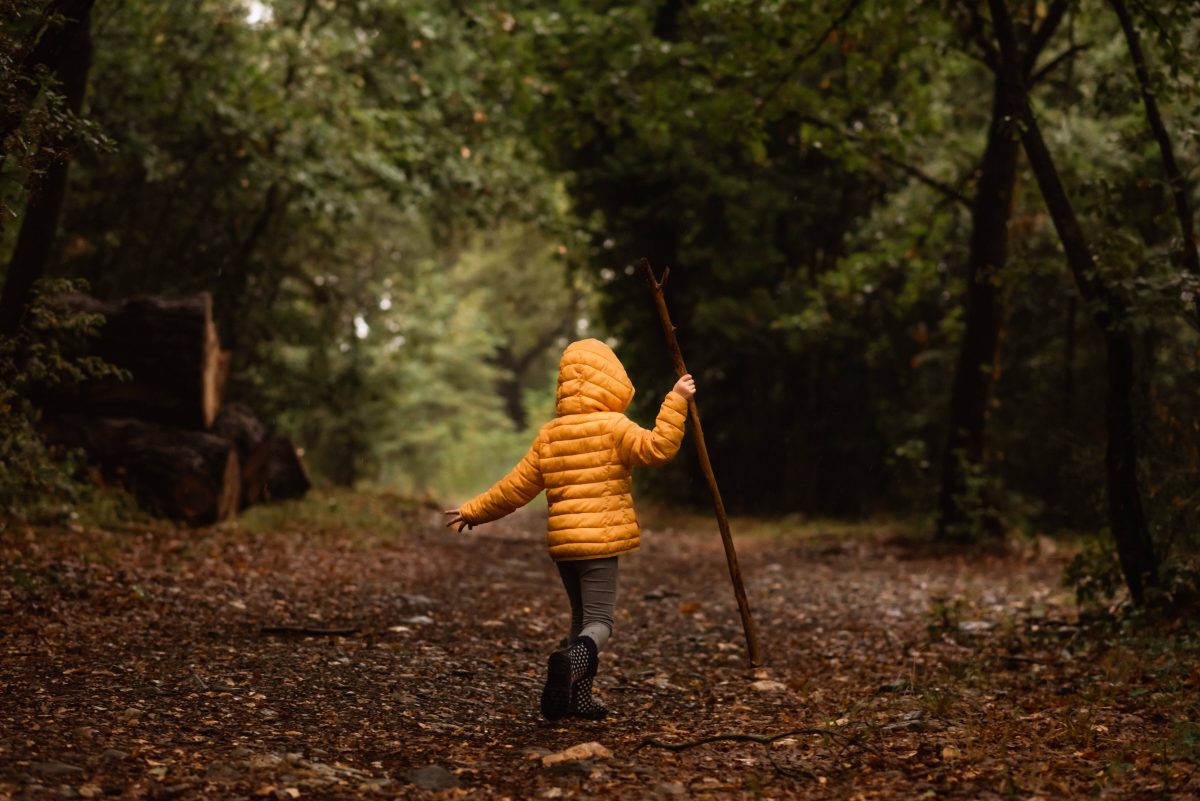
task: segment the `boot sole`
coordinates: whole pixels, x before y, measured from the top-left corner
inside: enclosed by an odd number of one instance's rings
[[[583,720],[598,722],[604,720],[608,714],[607,708],[601,707],[598,711],[587,713],[576,711],[572,713],[573,717]]]
[[[558,651],[550,655],[547,668],[547,679],[541,698],[541,713],[544,718],[551,721],[561,720],[570,714],[571,669],[567,651]]]

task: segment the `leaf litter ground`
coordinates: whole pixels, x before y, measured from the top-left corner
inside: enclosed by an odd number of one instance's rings
[[[734,528],[768,666],[750,670],[718,535],[707,518],[652,511],[641,551],[622,560],[617,632],[602,659],[598,690],[613,714],[604,722],[545,723],[536,714],[546,657],[566,632],[566,600],[545,549],[536,511],[458,536],[438,527],[435,511],[405,512],[387,521],[338,526],[335,515],[308,515],[316,500],[264,525],[185,530],[158,524],[97,528],[9,528],[0,534],[5,571],[0,580],[0,797],[27,798],[805,798],[1196,798],[1200,793],[1200,673],[1194,635],[1184,630],[1124,634],[1108,625],[1084,624],[1059,579],[1065,559],[1052,546],[1009,549],[1005,553],[934,552],[883,527],[737,521]],[[730,734],[743,739],[694,742]]]

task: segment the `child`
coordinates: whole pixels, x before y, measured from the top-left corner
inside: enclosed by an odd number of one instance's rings
[[[550,721],[570,716],[600,720],[608,711],[591,698],[592,681],[598,669],[598,654],[611,636],[616,595],[617,556],[635,550],[640,545],[640,531],[631,496],[631,471],[633,467],[661,465],[675,456],[683,439],[689,399],[696,393],[691,375],[682,376],[661,404],[653,431],[643,429],[624,416],[635,390],[613,349],[597,339],[574,342],[564,352],[559,368],[555,419],[542,427],[528,453],[509,474],[480,496],[447,513],[458,530],[499,519],[528,503],[545,488],[549,510],[547,542],[570,601],[572,613],[569,646],[549,656],[548,674],[541,701],[541,714]]]

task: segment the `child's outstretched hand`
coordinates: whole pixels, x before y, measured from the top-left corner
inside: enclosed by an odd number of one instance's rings
[[[685,399],[690,400],[693,398],[696,392],[696,386],[693,376],[689,373],[681,377],[674,386],[672,391],[682,395]]]
[[[444,513],[451,516],[450,520],[446,525],[449,527],[458,526],[458,532],[460,533],[466,528],[472,527],[462,516],[460,510],[456,508],[444,511]]]

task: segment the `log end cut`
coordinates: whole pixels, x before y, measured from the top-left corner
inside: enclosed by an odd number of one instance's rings
[[[229,369],[229,351],[222,351],[212,313],[212,299],[207,291],[179,298],[137,297],[118,303],[108,303],[80,294],[57,295],[56,302],[67,310],[102,315],[105,319],[89,348],[90,354],[128,372],[130,380],[102,379],[70,387],[47,387],[38,402],[54,413],[115,418],[134,418],[205,431],[211,426],[219,409]]]

